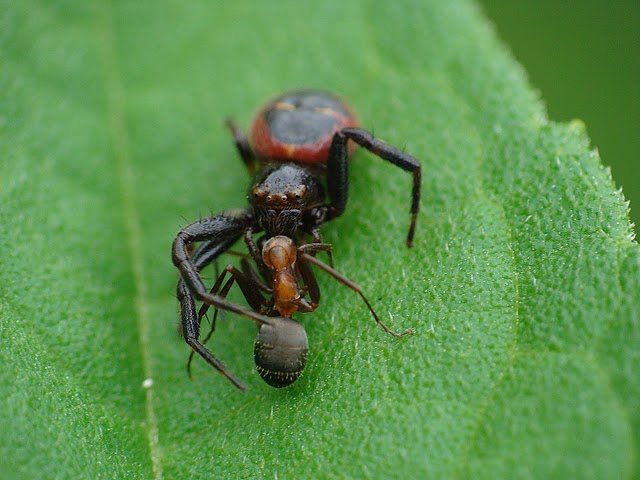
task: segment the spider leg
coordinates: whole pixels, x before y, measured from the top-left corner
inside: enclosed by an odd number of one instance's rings
[[[233,118],[227,118],[226,124],[234,140],[235,145],[244,163],[251,175],[255,175],[257,173],[258,165],[253,151],[246,136],[238,126]]]
[[[245,390],[245,386],[229,372],[223,364],[198,340],[199,334],[199,322],[195,312],[195,304],[194,299],[183,281],[178,282],[177,294],[181,309],[182,317],[183,335],[186,343],[206,361],[230,381],[234,386],[240,390]]]
[[[210,291],[212,295],[225,299],[234,282],[238,284],[247,302],[252,309],[257,312],[261,312],[267,304],[265,297],[260,292],[264,284],[256,282],[253,276],[240,270],[234,266],[230,264],[223,271]],[[199,321],[208,311],[210,304],[204,303],[198,313]],[[228,273],[230,276],[222,289],[220,289]]]
[[[250,230],[252,217],[248,215],[241,217],[222,215],[211,217],[192,223],[180,231],[173,242],[172,255],[172,261],[181,274],[181,278],[190,292],[196,299],[254,320],[260,323],[270,323],[268,317],[234,304],[221,297],[210,294],[199,274],[199,269],[189,256],[189,245],[199,241],[218,242],[223,243],[227,249],[240,237],[245,230]],[[203,255],[209,264],[215,257],[208,253]],[[221,248],[216,249],[212,247],[208,252],[215,250],[221,254],[225,249]]]
[[[327,185],[330,202],[327,206],[325,221],[339,216],[343,213],[346,206],[348,195],[348,140],[351,140],[381,158],[413,174],[413,180],[411,214],[411,221],[407,238],[407,246],[412,246],[419,209],[421,190],[421,166],[418,160],[394,147],[376,138],[366,130],[359,128],[344,128],[334,134],[327,161]]]
[[[244,386],[230,374],[218,359],[206,349],[199,340],[200,320],[196,312],[195,299],[225,310],[247,317],[259,323],[270,323],[269,317],[240,306],[221,296],[209,293],[198,272],[239,239],[246,230],[252,228],[253,218],[248,210],[239,215],[225,214],[203,219],[187,226],[178,233],[172,247],[172,261],[180,272],[181,277],[177,286],[177,296],[180,303],[182,331],[186,343],[207,362],[221,373],[239,389],[243,390]],[[194,242],[203,242],[202,246],[191,257],[189,253]]]
[[[234,283],[238,283],[248,303],[258,313],[267,302],[260,292],[259,286],[253,283],[252,277],[246,274],[232,265],[228,265],[220,275],[210,291],[211,294],[225,299]],[[218,308],[216,308],[210,331],[201,343],[203,346],[209,339],[214,331],[218,313]],[[197,324],[200,325],[202,317],[206,314],[210,306],[209,304],[203,303],[198,313]],[[187,363],[187,369],[190,376],[190,368],[194,350],[192,350]],[[226,279],[228,273],[231,278]]]

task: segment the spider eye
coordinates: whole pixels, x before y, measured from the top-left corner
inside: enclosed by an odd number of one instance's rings
[[[287,197],[286,195],[282,195],[281,198],[282,202],[286,202],[288,198]]]

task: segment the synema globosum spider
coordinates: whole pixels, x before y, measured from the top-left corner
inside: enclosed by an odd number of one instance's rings
[[[348,160],[358,145],[412,174],[413,181],[410,225],[406,243],[412,245],[420,202],[421,166],[415,158],[376,138],[360,127],[352,109],[332,93],[316,90],[302,90],[285,93],[266,104],[257,114],[247,139],[232,119],[227,122],[242,160],[255,177],[248,194],[249,207],[240,211],[226,212],[194,222],[181,230],[173,242],[172,259],[180,274],[177,290],[181,311],[182,335],[190,347],[240,389],[245,388],[200,341],[200,320],[208,305],[247,317],[261,324],[255,347],[256,364],[261,375],[271,386],[284,387],[294,382],[303,370],[307,353],[307,338],[303,327],[290,316],[295,312],[315,311],[319,300],[319,289],[309,264],[316,265],[356,292],[363,298],[376,321],[386,332],[401,337],[412,330],[394,333],[382,323],[357,285],[314,257],[315,252],[330,252],[331,246],[322,242],[319,225],[344,213],[348,196]],[[200,271],[229,249],[242,236],[259,274],[255,274],[245,257],[242,270],[228,266],[210,291],[202,282]],[[226,295],[234,282],[238,284],[250,308],[228,301]],[[195,300],[204,302],[200,314],[196,310]],[[312,243],[303,243],[304,234],[312,237]],[[255,242],[254,235],[261,232],[265,234]],[[230,274],[230,279],[223,285],[225,274]],[[201,243],[192,254],[194,243]]]

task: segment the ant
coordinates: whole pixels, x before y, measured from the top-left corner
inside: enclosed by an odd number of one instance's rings
[[[238,284],[247,302],[254,311],[270,316],[270,324],[262,324],[254,344],[254,357],[258,372],[266,383],[277,388],[288,386],[300,377],[305,366],[308,349],[308,340],[304,328],[290,316],[297,311],[303,313],[313,312],[318,306],[320,298],[320,290],[310,264],[315,265],[358,294],[363,300],[376,321],[386,332],[397,338],[413,332],[410,328],[401,333],[394,332],[382,322],[358,285],[312,255],[317,252],[330,252],[332,245],[324,243],[311,243],[296,247],[292,239],[285,236],[275,236],[266,241],[262,248],[262,262],[269,268],[271,280],[269,285],[262,281],[249,264],[245,255],[242,259],[242,270],[230,264],[224,269],[209,292],[225,299],[234,282]],[[218,310],[216,309],[210,332],[202,343],[206,343],[214,331]],[[204,303],[198,313],[198,320],[205,316],[210,306]],[[189,372],[194,352],[192,350],[187,366]],[[271,294],[271,299],[265,298],[261,291]],[[223,285],[228,273],[230,277]],[[309,301],[303,297],[308,294]]]
[[[341,215],[346,207],[348,192],[348,161],[359,145],[413,175],[411,218],[406,244],[412,246],[420,201],[421,165],[415,158],[378,139],[360,127],[352,109],[339,98],[328,92],[317,90],[300,90],[286,93],[267,103],[255,116],[248,139],[232,119],[226,121],[242,160],[255,178],[248,195],[250,206],[243,210],[226,212],[197,221],[185,227],[177,234],[172,247],[172,261],[181,274],[176,289],[181,311],[182,334],[188,346],[241,390],[245,388],[204,345],[199,339],[201,319],[210,306],[247,317],[261,324],[253,353],[261,376],[272,386],[283,387],[295,382],[304,367],[308,345],[305,329],[290,316],[296,311],[310,312],[316,309],[321,294],[310,264],[316,265],[361,296],[376,320],[386,332],[396,336],[403,336],[412,330],[396,334],[383,324],[360,289],[356,284],[313,256],[319,252],[331,253],[331,245],[322,242],[319,225]],[[242,262],[243,270],[228,265],[209,292],[198,273],[228,250],[242,237],[262,279],[254,272],[245,257]],[[227,300],[226,296],[234,282],[238,284],[250,308],[246,308]],[[300,239],[305,233],[312,237],[312,243],[295,246],[294,238]],[[196,312],[195,299],[204,302],[200,312]],[[259,232],[265,233],[256,243],[253,236]],[[227,273],[232,277],[222,286]],[[193,254],[193,245],[202,242]],[[271,299],[265,298],[260,291],[271,295]]]

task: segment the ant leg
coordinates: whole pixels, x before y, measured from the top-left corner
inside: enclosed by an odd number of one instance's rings
[[[261,311],[266,302],[265,298],[259,293],[258,286],[253,284],[251,277],[247,276],[241,271],[232,265],[228,265],[220,275],[211,289],[210,293],[222,298],[226,298],[234,282],[238,283],[247,301],[252,308],[257,311]],[[219,309],[216,307],[210,331],[201,343],[205,345],[214,332]],[[197,322],[200,326],[203,315],[204,317],[211,305],[203,303],[198,313]],[[194,353],[192,349],[187,364],[187,369],[190,377],[191,375],[190,368]],[[231,276],[220,290],[220,288],[226,277],[228,272]]]
[[[374,318],[377,324],[386,332],[395,337],[402,337],[415,331],[411,328],[407,329],[400,333],[395,332],[386,326],[380,319],[359,286],[351,280],[327,265],[306,253],[302,252],[298,259],[300,266],[306,262],[312,263],[358,294],[364,301]]]
[[[252,309],[257,312],[262,311],[263,307],[267,305],[266,299],[260,294],[261,285],[255,282],[252,276],[245,273],[232,265],[228,265],[219,277],[211,289],[210,294],[222,298],[226,298],[230,289],[234,282],[238,284],[247,302]],[[211,305],[204,303],[201,307],[198,313],[199,321],[205,315]],[[221,291],[220,288],[226,276],[228,272],[230,276]]]
[[[319,304],[320,298],[320,290],[315,275],[310,267],[306,257],[314,258],[315,261],[324,264],[310,255],[309,255],[304,252],[308,251],[312,253],[323,251],[329,253],[331,250],[331,245],[323,243],[313,243],[300,246],[297,250],[297,267],[301,277],[304,289],[309,295],[309,311],[314,311]]]
[[[268,286],[265,282],[251,266],[246,256],[241,259],[241,267],[244,274],[250,276],[252,281],[258,289],[268,294],[272,294],[272,288]]]
[[[256,243],[253,238],[253,232],[249,229],[245,231],[244,240],[250,255],[254,261],[263,278],[268,279],[272,277],[270,269],[266,266],[262,258],[262,252]]]
[[[320,230],[317,226],[312,226],[309,230],[310,235],[311,233],[312,239],[314,244],[324,244]],[[329,244],[329,249],[326,250],[329,266],[333,267],[332,251]]]
[[[244,163],[251,175],[257,174],[257,167],[258,167],[255,156],[249,144],[247,137],[241,130],[233,118],[227,118],[226,124],[234,140],[237,149]]]
[[[349,139],[381,158],[413,174],[412,203],[410,211],[412,215],[407,240],[407,246],[412,246],[419,209],[421,190],[421,165],[417,159],[376,138],[366,130],[359,128],[344,128],[334,134],[327,161],[327,184],[330,201],[328,208],[326,220],[334,218],[342,214],[346,206],[348,195],[348,149],[347,144]]]
[[[217,321],[217,318],[219,313],[219,309],[214,307],[214,316],[211,325],[210,331],[202,342],[204,344],[206,344],[214,332]],[[230,278],[227,282],[223,288],[218,294],[225,299],[233,283],[234,279]],[[198,312],[198,319],[201,324],[202,318],[207,315],[210,305],[203,303],[200,308]],[[216,294],[219,292],[215,292]],[[213,287],[212,292],[213,294]]]
[[[248,260],[249,256],[245,253],[244,253],[229,250],[225,252],[225,254],[237,256],[241,258],[241,269],[245,274],[250,275],[258,288],[262,291],[268,294],[272,294],[272,289],[266,284],[264,279],[262,279],[250,264]]]

